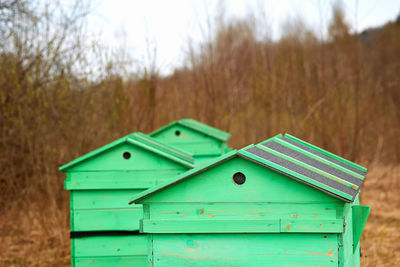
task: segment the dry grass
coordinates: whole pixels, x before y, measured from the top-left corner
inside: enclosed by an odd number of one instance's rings
[[[400,166],[377,166],[371,168],[362,189],[361,198],[361,203],[367,205],[371,205],[371,213],[362,238],[362,266],[400,266],[400,183]]]
[[[0,241],[0,266],[68,266],[70,263],[68,211],[67,207],[60,209],[55,206],[44,208],[34,203],[26,203],[22,202],[1,215],[0,220],[1,224]],[[371,206],[371,213],[362,238],[362,266],[400,266],[400,260],[400,181],[400,166],[378,166],[371,166],[362,190],[361,203]]]

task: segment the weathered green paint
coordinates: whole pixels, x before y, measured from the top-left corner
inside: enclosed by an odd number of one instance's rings
[[[153,266],[254,266],[325,266],[338,266],[338,247],[336,234],[248,234],[243,233],[239,234],[153,234]]]
[[[354,251],[355,251],[358,245],[364,228],[368,218],[370,211],[370,207],[368,206],[355,205],[353,206],[352,207],[352,213],[353,241],[353,247]]]
[[[109,266],[115,267],[138,266],[147,266],[147,255],[141,255],[139,256],[121,256],[99,257],[85,257],[71,258],[72,266],[87,267],[111,267]]]
[[[195,159],[196,165],[200,164],[230,151],[230,148],[227,147],[227,141],[230,137],[230,134],[210,126],[191,119],[184,119],[175,121],[151,133],[150,136],[151,136],[166,143],[192,153]]]
[[[147,237],[144,235],[130,235],[126,236],[97,236],[77,238],[71,239],[73,251],[72,260],[72,266],[91,266],[95,267],[112,266],[116,266],[120,267],[127,266],[147,266]]]
[[[131,202],[143,205],[144,215],[141,224],[141,232],[149,234],[149,243],[148,262],[150,266],[330,266],[359,266],[359,245],[353,241],[356,231],[353,226],[355,222],[353,209],[357,213],[358,195],[351,196],[308,177],[297,177],[298,173],[278,166],[272,169],[269,161],[245,150],[256,146],[252,145],[239,151],[233,151],[207,163],[177,176],[173,179],[136,195]],[[272,151],[274,155],[354,190],[354,185],[344,181],[338,181],[334,175],[322,172],[316,168]],[[233,181],[233,175],[238,172],[243,173],[247,179],[240,186]]]
[[[135,194],[164,182],[181,173],[193,167],[194,160],[191,154],[185,152],[139,133],[134,133],[87,154],[59,168],[67,173],[67,178],[65,182],[65,188],[70,191],[71,232],[90,232],[94,235],[101,235],[106,231],[119,234],[108,236],[90,236],[78,238],[72,238],[71,242],[73,266],[147,266],[147,237],[140,235],[131,235],[139,231],[139,222],[143,216],[142,205],[128,205],[129,201]],[[129,153],[129,158],[124,157],[125,153]],[[125,231],[132,231],[124,235]]]

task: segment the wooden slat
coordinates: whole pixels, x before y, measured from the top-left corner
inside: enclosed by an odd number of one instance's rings
[[[65,182],[65,189],[70,190],[78,190],[91,189],[95,190],[102,189],[146,189],[154,186],[160,183],[164,183],[184,171],[177,169],[161,169],[157,170],[151,169],[147,170],[123,171],[87,172],[72,172],[67,174],[67,179]]]
[[[110,230],[121,231],[132,231],[139,230],[139,221],[143,216],[143,212],[141,207],[134,207],[136,208],[122,209],[107,209],[85,210],[79,210],[71,211],[71,231],[106,231]]]
[[[72,239],[74,252],[74,257],[93,257],[116,256],[147,256],[147,235],[128,235],[126,236],[96,236],[90,237],[76,238]]]
[[[153,250],[154,266],[238,266],[255,267],[266,266],[270,267],[295,266],[313,266],[338,267],[338,234],[301,234],[283,233],[281,234],[222,234],[218,235],[202,234],[170,234],[154,235]]]
[[[316,220],[300,220],[302,219],[294,220],[289,220],[281,220],[281,232],[304,233],[343,233],[343,219]]]
[[[142,256],[121,256],[99,257],[78,257],[72,258],[73,265],[71,266],[78,267],[111,267],[109,266],[116,267],[124,267],[129,266],[146,267],[148,266],[147,261],[147,255]]]
[[[175,220],[151,219],[142,221],[142,231],[146,233],[276,233],[283,232],[306,233],[339,233],[343,232],[343,219],[307,220],[298,219],[296,220],[279,219],[273,220]]]
[[[71,210],[90,209],[101,209],[124,208],[134,208],[134,206],[129,204],[130,199],[134,196],[144,190],[136,189],[131,190],[74,190],[70,191],[71,205]]]
[[[142,231],[146,233],[241,233],[245,232],[252,233],[265,233],[263,232],[278,233],[280,230],[280,224],[279,220],[207,220],[209,221],[201,220],[150,220],[142,220]]]

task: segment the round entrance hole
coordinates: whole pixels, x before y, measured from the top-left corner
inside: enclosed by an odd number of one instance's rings
[[[125,159],[129,159],[131,157],[131,153],[129,152],[124,152],[123,155],[124,160]]]
[[[178,130],[176,130],[175,133],[176,136],[180,136],[181,132]]]
[[[242,173],[240,172],[238,172],[234,174],[233,177],[232,177],[235,184],[240,185],[244,184],[246,180],[246,176]]]

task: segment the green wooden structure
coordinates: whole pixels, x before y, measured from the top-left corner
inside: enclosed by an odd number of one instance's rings
[[[206,161],[218,157],[231,150],[227,145],[227,142],[231,135],[228,133],[192,119],[180,119],[182,120],[175,121],[151,133],[150,136],[172,146],[180,148],[193,154],[196,164],[205,162]]]
[[[143,214],[141,205],[128,205],[129,200],[137,193],[164,182],[181,173],[193,168],[194,164],[192,155],[140,133],[133,133],[85,155],[61,167],[61,171],[66,172],[65,188],[70,191],[71,241],[72,266],[147,266],[147,236],[139,234],[139,222]]]
[[[286,134],[276,136],[257,145],[251,145],[238,151],[234,150],[218,158],[179,175],[170,181],[135,195],[131,203],[143,204],[144,216],[141,222],[141,233],[148,233],[148,266],[360,266],[360,253],[359,240],[369,213],[369,207],[359,205],[359,192],[367,169],[312,145],[290,135]]]

